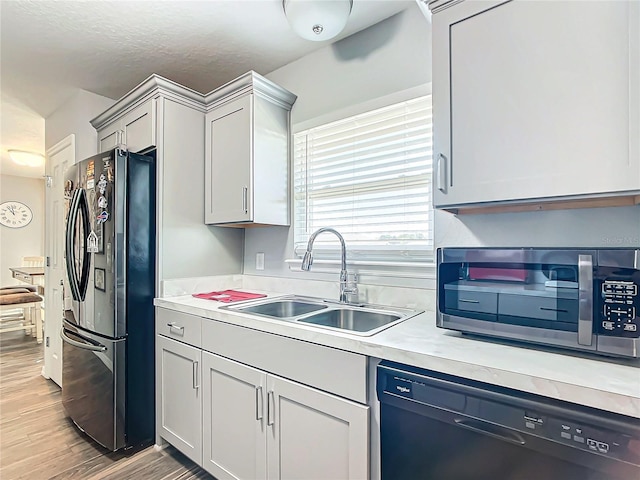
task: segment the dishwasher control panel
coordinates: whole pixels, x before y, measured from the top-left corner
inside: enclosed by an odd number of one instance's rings
[[[549,426],[549,435],[546,437],[561,443],[600,454],[623,460],[639,462],[640,457],[640,453],[634,454],[634,450],[640,449],[640,441],[616,432],[594,427],[590,425],[569,420],[554,418],[549,418],[548,422]]]

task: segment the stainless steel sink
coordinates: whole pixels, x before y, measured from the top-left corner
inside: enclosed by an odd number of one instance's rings
[[[286,321],[351,333],[356,335],[367,336],[373,335],[385,329],[412,317],[421,312],[401,308],[371,305],[349,305],[330,300],[292,295],[290,296],[267,299],[220,307],[222,309],[260,316],[272,319]]]
[[[364,310],[348,308],[341,308],[320,312],[297,321],[311,324],[356,332],[368,332],[379,328],[401,319],[403,315],[399,314]]]
[[[327,305],[292,299],[283,299],[279,300],[275,299],[268,302],[255,305],[251,305],[237,308],[236,310],[248,313],[252,313],[269,317],[286,318],[296,317],[327,308]]]

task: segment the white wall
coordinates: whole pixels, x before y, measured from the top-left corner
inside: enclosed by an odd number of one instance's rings
[[[286,88],[298,96],[292,110],[292,125],[294,132],[302,126],[306,128],[317,119],[329,121],[327,117],[338,111],[345,111],[351,107],[405,90],[423,86],[431,81],[431,26],[416,4],[394,16],[340,41],[322,48],[267,75],[269,79]],[[293,256],[292,228],[287,227],[248,228],[245,233],[245,253],[244,274],[326,279],[335,277],[309,272],[290,272],[284,260]],[[265,271],[255,271],[255,256],[257,252],[265,252]]]
[[[45,222],[44,211],[44,180],[40,178],[34,178],[6,175],[0,175],[0,202],[11,201],[19,201],[30,207],[33,213],[33,219],[27,226],[16,229],[0,226],[0,287],[20,283],[16,280],[12,279],[9,267],[20,266],[23,256],[44,256],[44,226]]]
[[[80,161],[97,153],[97,132],[89,122],[116,102],[111,99],[80,89],[71,99],[46,118],[45,125],[45,146],[47,150],[72,133],[75,134],[76,154],[76,161]]]

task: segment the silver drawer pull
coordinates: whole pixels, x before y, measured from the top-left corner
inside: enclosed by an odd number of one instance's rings
[[[167,324],[167,325],[170,329],[170,333],[175,333],[180,335],[184,335],[184,327],[178,325],[174,322],[172,322]]]
[[[471,303],[478,304],[481,303],[477,300],[464,299],[460,299],[457,301],[464,303]]]

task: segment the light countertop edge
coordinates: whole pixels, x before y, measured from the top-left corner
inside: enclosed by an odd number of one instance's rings
[[[434,312],[425,312],[371,336],[361,336],[288,321],[276,320],[219,309],[226,304],[185,296],[181,296],[155,299],[155,306],[240,326],[351,352],[502,386],[629,416],[640,418],[640,361],[593,358],[584,354],[559,352],[474,338],[437,328]],[[282,295],[262,291],[271,297]]]

